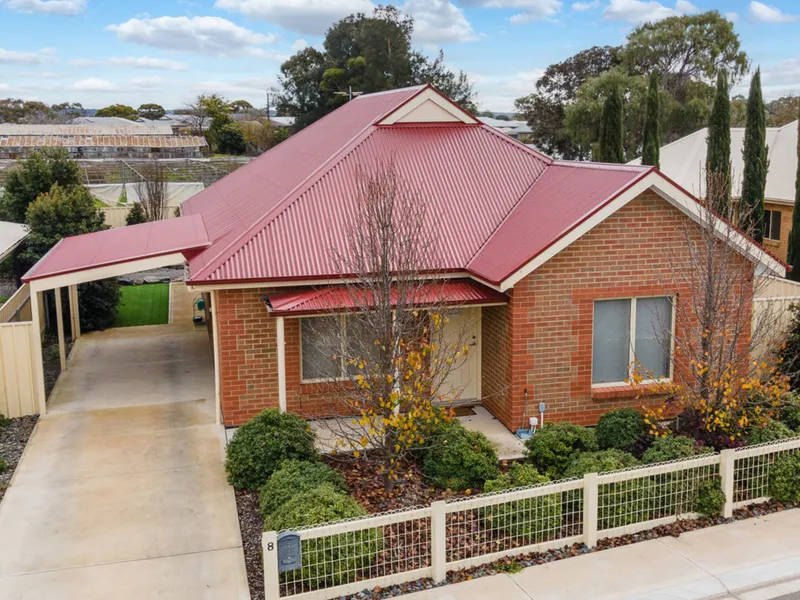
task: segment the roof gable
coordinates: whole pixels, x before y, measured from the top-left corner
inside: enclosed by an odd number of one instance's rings
[[[453,123],[476,124],[480,123],[474,117],[433,88],[429,86],[387,115],[380,121],[379,125],[389,125],[409,123]]]

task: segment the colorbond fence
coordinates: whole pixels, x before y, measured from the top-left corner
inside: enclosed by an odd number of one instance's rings
[[[25,284],[0,307],[0,414],[9,417],[17,417],[38,413],[34,383],[34,352],[33,337],[34,327],[31,321],[29,285]]]
[[[776,458],[782,454],[800,452],[800,437],[793,439],[677,461],[570,479],[503,492],[435,503],[430,506],[294,530],[301,543],[302,567],[280,573],[278,554],[278,532],[264,532],[263,541],[266,600],[284,597],[306,600],[325,600],[371,588],[403,583],[422,578],[444,581],[447,571],[487,563],[503,558],[582,542],[593,547],[601,537],[616,537],[697,516],[694,506],[701,483],[719,478],[726,497],[724,516],[730,516],[735,508],[768,499],[769,471]]]

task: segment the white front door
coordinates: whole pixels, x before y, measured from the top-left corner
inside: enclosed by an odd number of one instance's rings
[[[440,394],[452,401],[478,400],[480,393],[480,323],[481,309],[477,307],[463,307],[448,312],[448,319],[444,326],[442,345],[446,348],[451,348],[457,344],[465,344],[469,348],[466,358],[460,360],[456,366],[449,372],[440,389]]]

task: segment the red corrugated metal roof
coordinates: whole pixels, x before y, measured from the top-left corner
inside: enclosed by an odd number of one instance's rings
[[[203,222],[202,215],[182,217],[91,233],[62,239],[22,278],[24,282],[126,262],[180,252],[185,255],[205,249],[211,244]]]
[[[489,283],[498,284],[527,263],[606,204],[641,177],[645,176],[651,169],[647,168],[593,163],[572,163],[559,161],[552,164],[524,196],[485,244],[468,263],[468,270]]]
[[[214,245],[190,262],[191,283],[332,279],[341,275],[331,256],[346,249],[347,232],[354,219],[358,170],[391,159],[404,181],[427,201],[429,224],[441,244],[425,269],[469,273],[494,284],[515,271],[521,259],[533,257],[622,189],[649,170],[642,167],[614,167],[556,162],[485,125],[456,123],[377,125],[383,118],[423,91],[424,87],[360,96],[183,204],[184,213],[204,215]]]
[[[337,311],[359,310],[372,304],[368,300],[370,291],[342,286],[332,286],[323,288],[272,296],[264,299],[268,308],[275,316],[296,316]],[[415,292],[414,306],[439,305],[479,305],[505,303],[509,300],[507,296],[471,280],[452,280],[421,285]],[[397,301],[393,298],[392,305]]]

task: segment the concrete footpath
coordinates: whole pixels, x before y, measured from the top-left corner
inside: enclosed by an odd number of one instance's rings
[[[747,600],[800,599],[800,519],[800,510],[791,510],[759,518],[741,521],[687,533],[677,538],[661,538],[528,568],[516,575],[496,575],[405,596],[406,600],[478,600],[492,598],[507,600],[712,600]]]

